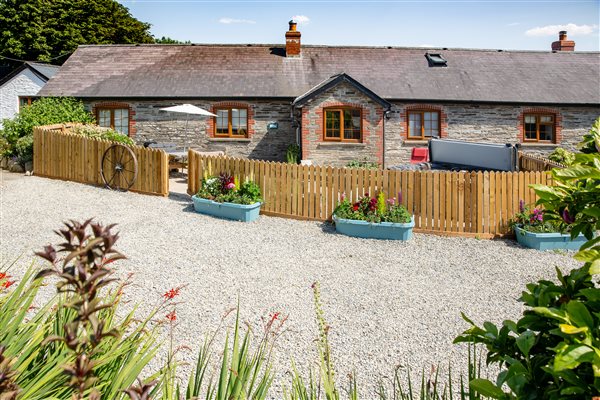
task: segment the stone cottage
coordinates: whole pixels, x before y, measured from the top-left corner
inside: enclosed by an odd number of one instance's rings
[[[20,108],[31,103],[39,91],[54,74],[58,71],[59,67],[54,65],[30,62],[26,62],[13,71],[0,79],[0,129],[2,126],[2,120],[12,118],[19,112]]]
[[[428,138],[434,137],[505,143],[521,143],[525,151],[547,152],[558,146],[572,148],[600,114],[600,52],[574,52],[575,43],[563,31],[548,51],[527,51],[427,48],[325,46],[303,45],[295,23],[291,20],[284,45],[114,45],[80,46],[42,90],[42,96],[72,96],[82,99],[95,115],[99,124],[112,127],[142,143],[148,141],[176,143],[179,147],[194,147],[207,151],[222,150],[228,155],[270,160],[282,160],[289,144],[300,144],[302,159],[319,164],[343,165],[351,160],[369,160],[388,166],[408,161],[413,146],[426,146]],[[218,117],[189,117],[165,112],[158,109],[189,102],[212,112]]]

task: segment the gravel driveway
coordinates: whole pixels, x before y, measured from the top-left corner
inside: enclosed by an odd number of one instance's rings
[[[467,326],[460,316],[461,310],[478,323],[517,318],[522,310],[517,300],[527,282],[543,278],[553,279],[555,265],[568,269],[578,266],[568,255],[525,249],[511,241],[466,239],[417,234],[409,243],[358,239],[338,235],[326,224],[261,216],[258,222],[247,224],[216,219],[194,213],[190,200],[183,197],[164,198],[128,193],[119,193],[80,184],[33,177],[5,179],[1,186],[1,253],[3,263],[25,254],[20,263],[30,262],[32,251],[58,239],[52,232],[65,220],[95,217],[103,223],[118,223],[121,236],[117,247],[130,258],[117,266],[121,277],[133,272],[134,285],[127,289],[126,299],[141,304],[142,312],[150,309],[167,289],[184,284],[178,308],[179,324],[176,343],[197,348],[205,333],[217,328],[222,314],[240,299],[242,318],[259,327],[262,317],[278,310],[288,316],[287,331],[279,340],[275,361],[280,371],[273,396],[288,379],[284,374],[289,368],[291,356],[303,368],[316,359],[314,340],[317,334],[310,284],[320,280],[326,318],[331,326],[330,337],[339,380],[345,384],[347,373],[356,370],[364,399],[375,398],[374,386],[382,376],[389,376],[393,367],[400,364],[418,370],[439,363],[445,370],[450,359],[455,368],[464,369],[466,349],[450,344]],[[182,353],[186,360],[194,360],[195,352]]]

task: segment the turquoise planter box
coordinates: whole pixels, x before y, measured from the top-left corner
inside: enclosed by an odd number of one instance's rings
[[[195,195],[192,198],[194,204],[194,208],[196,212],[221,218],[246,222],[251,222],[257,220],[259,217],[261,203],[259,202],[250,205],[246,205],[230,203],[219,203],[211,200],[200,198]]]
[[[580,246],[588,240],[582,235],[580,235],[572,240],[569,234],[553,233],[535,233],[526,231],[517,225],[515,228],[515,233],[518,243],[525,247],[541,250],[563,249],[572,250],[579,250]]]
[[[349,236],[364,238],[368,238],[392,240],[409,240],[412,236],[412,232],[414,225],[414,218],[413,216],[410,223],[392,223],[388,222],[372,223],[365,221],[344,219],[338,218],[334,215],[333,219],[335,226],[337,232]]]

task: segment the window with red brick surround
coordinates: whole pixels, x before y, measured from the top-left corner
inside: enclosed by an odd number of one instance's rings
[[[251,138],[255,132],[254,128],[255,124],[253,109],[250,104],[242,102],[227,101],[212,104],[210,110],[213,113],[218,115],[218,117],[211,117],[208,121],[208,136],[212,138],[229,138],[233,139],[246,138]]]
[[[533,108],[524,108],[519,115],[518,120],[519,141],[523,143],[552,143],[559,144],[562,140],[562,117],[558,111],[554,109],[537,107]]]
[[[362,142],[362,109],[357,107],[328,107],[323,109],[323,141],[350,142],[357,143]]]
[[[447,137],[447,116],[442,106],[417,104],[406,106],[402,116],[403,120],[404,136],[407,140],[426,140],[432,137],[436,137],[443,138]]]
[[[103,102],[94,104],[92,111],[98,125],[116,130],[131,137],[134,137],[136,132],[135,119],[135,112],[128,103],[114,102]]]

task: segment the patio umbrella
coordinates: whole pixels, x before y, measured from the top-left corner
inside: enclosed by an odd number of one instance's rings
[[[169,107],[161,108],[161,111],[181,113],[187,114],[185,128],[186,132],[189,118],[189,115],[194,115],[211,116],[215,117],[218,116],[206,110],[191,104],[183,104]]]
[[[215,117],[218,116],[206,110],[191,104],[183,104],[181,105],[173,106],[159,109],[162,111],[175,112],[196,115],[213,116]]]

